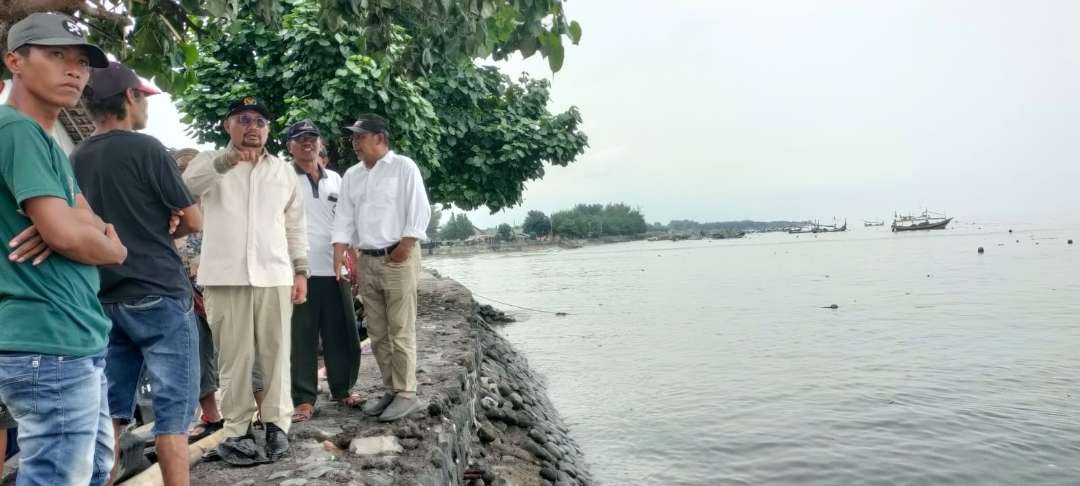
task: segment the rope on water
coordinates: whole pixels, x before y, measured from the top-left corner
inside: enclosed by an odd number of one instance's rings
[[[494,302],[499,304],[508,306],[523,310],[560,316],[572,315],[571,313],[563,312],[557,312],[538,309],[521,306],[512,304],[488,297],[473,292],[472,296],[477,297]]]

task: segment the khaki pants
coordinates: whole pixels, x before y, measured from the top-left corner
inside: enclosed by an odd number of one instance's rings
[[[273,423],[287,433],[291,424],[292,407],[290,377],[290,340],[292,305],[290,287],[208,286],[204,291],[209,326],[218,355],[218,361],[221,398],[220,408],[225,422],[225,437],[237,437],[247,434],[257,409],[253,396],[252,372],[257,360],[263,375],[266,396],[262,406],[262,420],[267,423]]]
[[[390,263],[387,257],[360,255],[360,293],[363,301],[368,334],[371,344],[386,390],[407,396],[415,395],[417,389],[416,376],[416,339],[415,324],[417,313],[417,287],[421,261],[419,245],[413,247],[409,257],[400,264]]]

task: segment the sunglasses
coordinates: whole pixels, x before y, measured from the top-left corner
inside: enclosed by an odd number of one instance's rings
[[[247,115],[243,115],[235,119],[239,124],[246,127],[254,124],[258,128],[265,128],[270,122],[264,118],[260,117],[254,117]]]

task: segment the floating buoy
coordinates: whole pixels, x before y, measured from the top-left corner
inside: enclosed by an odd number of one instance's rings
[[[1072,245],[1073,244],[1073,240],[1071,239],[1069,239],[1068,242],[1069,245]]]
[[[1008,231],[1010,234],[1014,232],[1012,231],[1014,230],[1010,229]]]
[[[983,254],[985,250],[984,249],[983,247],[979,247],[977,251],[978,251],[979,254]]]

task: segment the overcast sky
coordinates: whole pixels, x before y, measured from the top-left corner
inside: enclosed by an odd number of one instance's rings
[[[512,76],[524,70],[553,80],[552,110],[580,107],[591,148],[568,168],[551,168],[543,180],[528,183],[523,206],[491,216],[485,209],[469,215],[481,227],[522,220],[529,208],[550,212],[581,202],[624,202],[641,208],[648,221],[759,219],[888,219],[894,210],[940,209],[964,221],[1002,222],[1080,220],[1080,27],[1080,1],[866,1],[570,0],[565,9],[585,29],[581,45],[568,49],[564,68],[553,77],[540,57],[501,66]],[[154,100],[150,132],[171,146],[191,146],[164,96]]]

